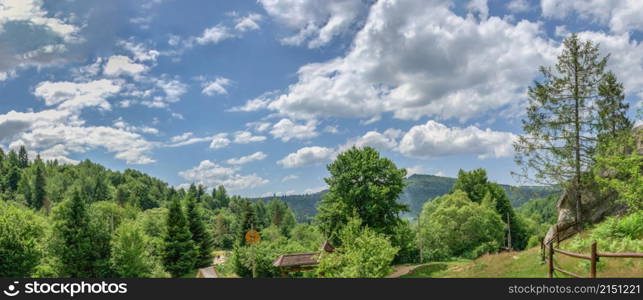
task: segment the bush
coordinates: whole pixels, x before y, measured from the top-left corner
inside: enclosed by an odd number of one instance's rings
[[[485,204],[479,204],[469,200],[466,193],[458,190],[453,193],[445,195],[425,204],[421,215],[420,236],[425,247],[424,256],[429,260],[443,260],[455,257],[463,257],[474,258],[484,253],[498,251],[504,240],[506,226],[493,208]]]
[[[389,240],[385,235],[378,233],[367,227],[362,227],[361,220],[354,218],[349,220],[348,224],[340,231],[339,238],[341,242],[341,246],[335,249],[334,253],[322,253],[317,272],[320,277],[341,278],[375,278],[387,276],[391,271],[390,265],[399,249],[392,246]]]
[[[29,209],[20,205],[6,202],[0,200],[0,277],[29,277],[34,271],[39,264],[43,254],[41,244],[43,238],[45,226],[43,221],[40,216],[34,213]]]
[[[308,252],[311,250],[305,248],[298,243],[290,241],[283,237],[279,237],[273,240],[266,239],[254,245],[240,246],[235,247],[230,258],[230,262],[233,268],[235,273],[241,277],[253,277],[253,256],[254,258],[254,265],[256,273],[256,277],[262,278],[279,277],[281,272],[271,264],[280,254]],[[292,275],[297,276],[297,274]]]

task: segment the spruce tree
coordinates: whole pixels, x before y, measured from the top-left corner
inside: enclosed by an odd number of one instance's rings
[[[196,259],[196,267],[204,267],[212,264],[212,244],[213,242],[211,234],[206,228],[199,205],[193,195],[192,196],[189,192],[186,197],[186,213],[190,231],[192,235],[192,239],[195,243],[198,249],[198,255]]]
[[[25,147],[24,146],[20,146],[19,150],[18,159],[18,167],[22,169],[26,168],[30,165],[29,164],[28,154]]]
[[[528,89],[529,103],[527,110],[527,117],[523,122],[524,134],[513,144],[516,151],[516,163],[523,168],[521,176],[542,184],[558,184],[574,191],[579,191],[582,187],[583,174],[590,169],[596,144],[595,129],[595,117],[592,113],[592,101],[599,97],[599,85],[605,74],[604,70],[608,57],[600,57],[598,46],[590,41],[581,41],[575,33],[563,41],[563,50],[554,67],[541,67],[540,70],[543,80],[537,81]],[[581,223],[581,193],[575,192],[576,211],[575,220],[578,227]]]
[[[18,156],[15,151],[11,150],[7,156],[7,158],[5,161],[3,178],[2,178],[5,191],[15,192],[17,190],[18,184],[20,180],[20,173]]]
[[[172,276],[177,277],[184,275],[195,267],[195,259],[198,255],[197,248],[192,238],[187,220],[180,203],[178,197],[174,196],[169,204],[166,222],[167,229],[164,241],[164,264],[166,269]]]
[[[60,275],[67,277],[93,277],[93,251],[90,224],[90,219],[86,201],[81,198],[79,191],[75,190],[72,194],[71,199],[66,200],[55,208],[54,213],[54,230],[53,230],[55,242],[54,253],[60,261],[59,270]]]
[[[623,90],[623,84],[619,82],[613,72],[609,71],[604,77],[598,88],[599,97],[596,101],[597,115],[597,122],[596,126],[599,146],[599,152],[601,146],[606,144],[608,140],[620,135],[623,130],[631,130],[632,126],[631,122],[627,117],[627,112],[630,105],[624,102],[625,96]]]
[[[44,168],[44,164],[39,155],[38,155],[34,163],[35,167],[34,172],[33,184],[32,193],[32,207],[36,209],[40,209],[45,204],[46,192],[46,182]]]

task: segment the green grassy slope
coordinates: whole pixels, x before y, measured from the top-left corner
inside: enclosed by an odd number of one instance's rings
[[[474,260],[466,260],[447,262],[434,262],[418,268],[404,277],[544,277],[548,277],[548,265],[541,260],[541,254],[539,246],[524,251],[516,252],[507,252],[485,255]],[[598,252],[614,252],[618,253],[629,252],[643,253],[643,212],[621,218],[610,218],[590,229],[568,240],[564,241],[557,247],[565,250],[589,255],[591,242],[598,241]],[[643,278],[643,258],[608,258],[604,257],[597,263],[597,277],[634,277]],[[582,276],[589,276],[589,261],[563,255],[556,253],[554,259],[555,265],[563,269]],[[556,277],[569,277],[560,273],[556,273]]]

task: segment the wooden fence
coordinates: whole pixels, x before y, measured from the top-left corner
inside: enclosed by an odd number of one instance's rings
[[[591,254],[589,255],[582,254],[566,251],[561,249],[555,248],[552,240],[548,245],[548,259],[547,257],[549,278],[553,278],[555,271],[577,278],[596,278],[597,276],[596,266],[601,257],[624,258],[643,258],[643,253],[602,253],[598,252],[596,240],[591,244]],[[579,275],[555,266],[554,261],[554,256],[555,252],[561,254],[576,258],[588,260],[590,261],[590,277]],[[545,244],[541,242],[543,260],[545,255]]]

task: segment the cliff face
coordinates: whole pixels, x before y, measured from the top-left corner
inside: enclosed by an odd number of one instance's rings
[[[581,196],[581,219],[582,223],[586,223],[593,224],[601,221],[607,216],[622,214],[626,211],[626,207],[621,204],[615,203],[617,195],[610,193],[601,192],[598,183],[590,182],[580,190]],[[576,189],[571,188],[565,191],[557,202],[558,216],[557,224],[550,228],[545,238],[546,243],[557,240],[556,231],[561,240],[576,233],[577,229],[575,225],[576,205]],[[643,125],[634,128],[634,132],[636,139],[636,151],[643,156]]]

